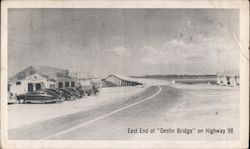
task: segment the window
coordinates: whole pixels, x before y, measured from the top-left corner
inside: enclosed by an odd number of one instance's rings
[[[72,81],[71,83],[71,87],[75,87],[75,82]]]
[[[41,84],[40,83],[36,83],[35,87],[36,85],[36,90],[41,90]]]
[[[33,89],[33,84],[32,83],[28,83],[28,92],[32,92],[34,88]]]
[[[65,87],[69,87],[69,82],[65,82]]]
[[[61,82],[58,83],[58,88],[62,88],[63,87],[63,83]]]
[[[16,85],[21,85],[21,82],[16,82]]]

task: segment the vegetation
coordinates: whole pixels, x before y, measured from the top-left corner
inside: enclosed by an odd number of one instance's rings
[[[175,83],[192,84],[198,84],[203,83],[201,84],[205,83],[216,84],[216,77],[217,79],[216,75],[213,75],[207,74],[205,75],[153,75],[137,76],[132,76],[130,77],[137,78],[141,78],[152,79],[169,80],[175,80]]]
[[[216,75],[207,74],[203,75],[187,75],[183,74],[185,75],[152,75],[136,76],[132,76],[130,77],[137,78],[152,78],[161,79],[159,78],[166,79],[184,79],[199,78],[216,78]]]

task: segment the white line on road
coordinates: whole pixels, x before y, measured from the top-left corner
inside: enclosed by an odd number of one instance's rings
[[[162,91],[160,90],[162,90],[160,86],[158,86],[159,88],[159,90],[154,94],[149,97],[146,98],[134,103],[124,107],[120,109],[118,109],[109,113],[107,113],[94,119],[83,123],[74,127],[72,127],[63,131],[61,131],[55,134],[48,136],[42,139],[48,139],[56,137],[69,132],[77,129],[89,124],[102,119],[107,117],[115,113],[119,112],[123,110],[131,107],[141,103],[154,97]]]

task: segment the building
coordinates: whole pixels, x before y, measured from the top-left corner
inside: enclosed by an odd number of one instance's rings
[[[78,78],[74,77],[71,77],[68,70],[50,67],[48,66],[42,66],[32,65],[14,75],[14,76],[10,77],[8,81],[8,90],[10,93],[20,95],[18,94],[29,92],[27,91],[37,90],[45,88],[59,88],[76,87]]]
[[[47,79],[49,78],[44,77],[37,73],[36,73],[19,80],[17,80],[14,82],[9,82],[9,91],[13,94],[11,95],[16,95],[23,94],[27,92],[29,92],[35,90],[40,90],[46,88],[51,88],[55,87],[55,82],[52,80]]]
[[[62,77],[57,77],[56,80],[56,88],[67,88],[72,87],[73,88],[77,86],[77,83],[78,79],[74,77],[69,77],[66,76]]]
[[[110,84],[108,85],[112,87],[117,86],[132,86],[141,85],[144,83],[139,82],[136,79],[125,76],[119,75],[110,75],[103,80],[103,81],[108,82],[105,84]]]
[[[240,84],[240,82],[239,71],[233,70],[229,70],[231,71],[218,72],[217,75],[217,85],[228,86],[233,86],[231,87],[239,86]]]
[[[78,78],[77,85],[78,86],[87,86],[91,85],[91,79],[87,78],[86,79],[80,78],[79,80]]]

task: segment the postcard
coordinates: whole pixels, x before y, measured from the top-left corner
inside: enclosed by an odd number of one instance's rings
[[[102,0],[100,1],[5,1],[1,2],[1,129],[1,147],[5,149],[12,148],[137,148],[247,148],[249,137],[248,131],[249,121],[249,1],[229,1],[225,0],[203,1],[148,1],[144,0],[132,1],[116,1]]]

